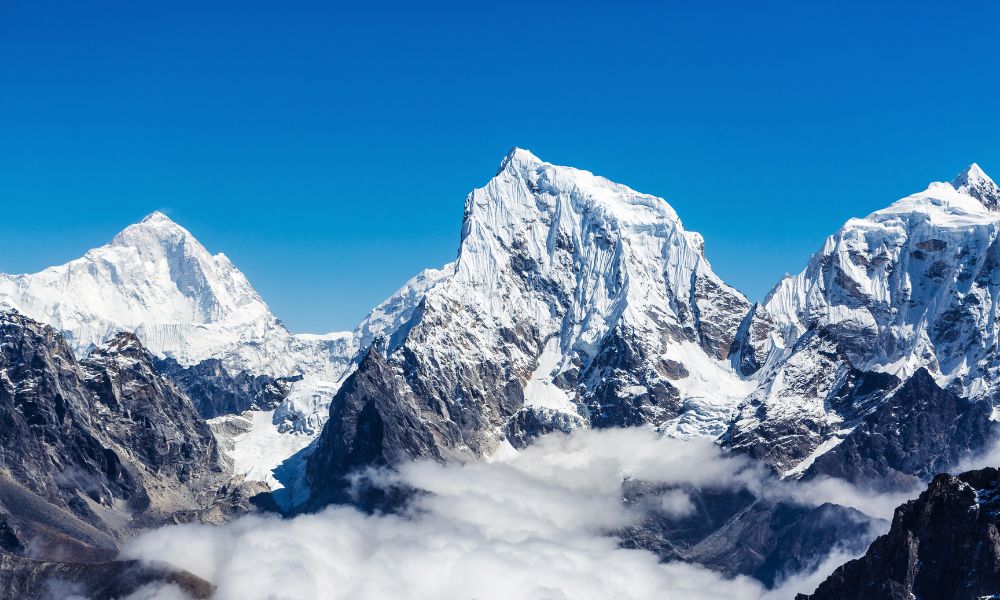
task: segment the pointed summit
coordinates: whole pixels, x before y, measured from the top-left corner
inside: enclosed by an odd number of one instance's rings
[[[141,223],[174,223],[171,219],[161,211],[154,211],[142,219]]]
[[[192,234],[160,212],[153,212],[141,221],[125,227],[107,244],[88,251],[82,258],[14,279],[0,277],[0,301],[7,301],[28,316],[72,334],[71,346],[79,355],[105,343],[120,331],[134,333],[151,352],[159,356],[170,355],[183,364],[193,364],[209,358],[225,356],[235,368],[257,367],[275,360],[273,354],[262,358],[258,349],[241,349],[238,341],[252,326],[254,335],[262,339],[277,321],[245,277],[224,255],[213,256]]]
[[[145,217],[138,223],[130,227],[138,227],[147,230],[156,230],[175,231],[191,236],[190,232],[162,212],[158,211],[154,211]]]
[[[130,225],[117,234],[112,241],[112,245],[125,246],[144,246],[153,243],[169,248],[175,247],[179,244],[187,244],[195,247],[207,254],[207,252],[190,232],[160,211],[155,211],[145,217],[138,223]]]
[[[1000,210],[1000,189],[997,185],[976,163],[972,163],[950,183],[959,192],[974,197],[991,210]]]
[[[497,174],[501,173],[511,165],[521,165],[536,166],[544,162],[528,150],[515,146],[509,151],[500,164]]]

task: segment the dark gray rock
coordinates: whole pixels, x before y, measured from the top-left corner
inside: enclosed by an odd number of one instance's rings
[[[729,358],[734,368],[742,375],[749,376],[758,371],[767,361],[768,354],[765,348],[765,342],[776,329],[773,319],[758,303],[754,303],[743,319],[733,341]]]
[[[315,508],[327,503],[352,501],[349,492],[351,474],[365,467],[391,465],[413,457],[427,457],[444,461],[447,449],[456,447],[482,427],[481,412],[472,408],[495,406],[500,415],[512,416],[516,405],[508,399],[508,394],[520,394],[520,388],[498,389],[487,386],[479,388],[466,406],[448,403],[443,389],[430,383],[436,379],[420,377],[422,364],[407,361],[403,363],[413,371],[406,376],[401,376],[385,358],[376,344],[367,352],[353,375],[344,383],[331,405],[331,415],[307,463],[306,476],[312,490],[311,503]],[[500,373],[485,369],[481,376],[497,383]]]
[[[246,371],[231,373],[219,359],[209,359],[195,365],[185,366],[171,358],[155,359],[156,369],[172,382],[190,398],[201,416],[208,419],[227,414],[238,414],[248,410],[272,410],[288,396],[290,379],[273,377],[265,375],[253,375]]]
[[[700,564],[730,577],[744,575],[756,578],[770,588],[785,577],[813,569],[834,550],[862,552],[874,537],[873,528],[878,522],[855,510],[832,504],[810,507],[784,502],[759,499],[745,489],[684,489],[693,503],[694,511],[682,516],[667,514],[647,504],[649,499],[665,490],[630,481],[625,490],[626,499],[632,504],[647,502],[643,521],[621,532],[623,546],[654,551],[663,560],[678,560]]]
[[[136,530],[172,521],[181,513],[204,510],[219,502],[217,493],[229,480],[229,466],[218,451],[214,437],[187,397],[156,372],[150,356],[132,334],[121,334],[86,358],[77,362],[60,334],[13,311],[0,312],[0,467],[0,515],[6,552],[33,558],[63,561],[106,560],[116,553],[118,540]],[[213,519],[224,518],[218,513],[210,514]]]
[[[623,485],[623,496],[628,504],[639,507],[644,516],[640,522],[623,530],[619,535],[624,547],[644,549],[654,552],[663,560],[686,560],[692,548],[721,528],[731,519],[755,503],[756,499],[748,490],[682,488],[690,499],[694,508],[690,514],[682,515],[666,514],[655,505],[657,497],[669,489],[632,480]]]
[[[809,507],[783,502],[757,500],[746,509],[735,515],[721,527],[684,554],[685,560],[715,569],[728,576],[748,575],[771,587],[790,575],[808,572],[813,569],[835,550],[861,552],[874,538],[872,519],[856,510],[828,503],[817,507]]]
[[[815,328],[799,339],[779,371],[766,373],[761,388],[740,406],[722,441],[725,446],[763,461],[783,474],[808,457],[820,444],[840,430],[852,427],[858,423],[901,382],[890,374],[867,372],[853,367],[834,334],[824,328]],[[775,383],[775,389],[769,389],[770,383]]]
[[[838,446],[816,459],[805,476],[828,475],[880,490],[907,490],[958,464],[960,460],[985,449],[994,437],[994,423],[989,419],[993,409],[988,402],[968,400],[939,387],[926,369],[920,369],[888,398],[866,415]]]
[[[994,467],[955,476],[945,474],[937,476],[919,497],[897,508],[889,532],[874,541],[864,556],[841,566],[810,595],[800,595],[798,600],[908,600],[915,598],[942,600],[966,600],[995,597],[1000,591],[1000,474]]]
[[[584,386],[578,391],[587,409],[591,425],[598,428],[613,427],[626,427],[657,423],[662,420],[664,415],[676,416],[682,408],[680,396],[677,390],[663,374],[658,372],[646,350],[630,329],[620,326],[603,340],[596,358],[588,366],[583,376]],[[687,375],[675,365],[664,364],[662,368],[667,374],[678,377]],[[647,391],[641,394],[629,393],[628,388],[644,387]]]
[[[138,591],[146,585],[149,592],[160,586],[171,585],[193,599],[208,599],[213,594],[214,588],[211,584],[187,572],[175,570],[165,565],[136,561],[79,562],[74,563],[34,560],[0,553],[0,597],[24,600],[55,600],[72,597],[93,600],[117,600]]]

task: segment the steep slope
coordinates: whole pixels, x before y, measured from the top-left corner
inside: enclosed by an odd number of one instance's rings
[[[218,452],[216,441],[188,398],[156,373],[149,355],[134,336],[122,333],[78,363],[60,333],[10,310],[0,314],[0,448],[3,454],[0,475],[0,511],[4,524],[4,551],[51,560],[111,558],[118,540],[132,530],[179,518],[224,519],[226,497],[217,494],[230,479],[228,466]]]
[[[441,269],[426,269],[407,282],[392,295],[369,312],[353,333],[353,340],[358,350],[365,350],[375,341],[381,339],[387,350],[395,349],[408,331],[407,327],[427,292],[443,279],[453,276],[455,271],[455,263],[450,263]]]
[[[791,574],[809,572],[834,551],[847,551],[860,555],[875,537],[874,528],[883,529],[883,521],[872,519],[856,510],[831,504],[810,507],[788,502],[757,498],[747,490],[721,490],[684,488],[693,509],[688,513],[676,514],[654,509],[646,513],[641,521],[620,533],[623,547],[646,549],[657,553],[663,561],[681,560],[702,565],[729,576],[748,575],[770,587]],[[662,498],[663,489],[630,480],[624,487],[623,496],[629,504],[649,502],[644,496]]]
[[[939,388],[926,369],[921,369],[867,415],[835,446],[814,461],[806,471],[806,476],[825,475],[839,478],[854,483],[886,490],[910,489],[955,465],[971,454],[988,446],[997,434],[995,423],[991,420],[992,408],[989,403],[961,398],[951,391]]]
[[[131,560],[82,563],[73,563],[32,560],[0,553],[0,597],[24,600],[56,600],[84,598],[88,600],[118,600],[122,598],[155,598],[151,591],[160,586],[173,586],[183,593],[183,598],[198,599],[209,599],[215,591],[211,584],[187,572],[173,570],[164,565]],[[167,596],[167,591],[159,596]]]
[[[666,202],[580,170],[546,164],[525,150],[515,149],[505,158],[495,178],[467,198],[458,261],[430,277],[425,291],[395,335],[369,348],[333,403],[331,417],[309,462],[309,479],[317,490],[361,464],[390,463],[409,457],[483,456],[547,430],[589,426],[652,425],[674,435],[717,435],[746,387],[727,362],[731,344],[750,304],[714,274],[703,254],[701,236],[684,230],[678,217]]]
[[[996,212],[1000,189],[974,164],[950,184],[937,183],[863,219],[852,219],[827,241],[799,275],[782,280],[742,327],[733,360],[744,373],[756,372],[759,387],[742,406],[729,435],[732,445],[762,456],[786,474],[802,473],[817,456],[836,445],[862,418],[888,396],[894,386],[892,380],[876,377],[881,372],[903,381],[925,368],[939,385],[974,400],[996,397],[999,364],[995,359],[1000,330],[996,315],[1000,285],[1000,213]],[[868,382],[864,401],[846,403],[834,401],[861,380]]]
[[[31,275],[0,275],[0,303],[62,331],[78,358],[122,332],[131,332],[157,357],[157,364],[195,403],[204,418],[237,415],[249,410],[268,410],[266,420],[249,413],[232,419],[245,425],[234,440],[228,418],[216,427],[229,452],[238,458],[254,453],[263,464],[247,465],[242,459],[235,462],[241,473],[279,485],[269,474],[285,459],[317,436],[328,413],[329,402],[358,347],[351,333],[316,336],[291,334],[270,310],[245,277],[223,254],[211,255],[188,231],[157,211],[138,223],[127,227],[108,244],[87,252],[82,258]],[[239,446],[246,442],[278,449],[264,454]]]
[[[155,360],[157,370],[172,381],[191,398],[202,417],[209,419],[228,414],[238,414],[248,411],[262,411],[273,410],[288,397],[290,378],[277,378],[266,375],[254,375],[244,370],[234,374],[218,359],[209,359],[192,366],[185,367],[172,358]]]
[[[78,357],[122,331],[133,332],[155,355],[172,358],[182,365],[193,365],[205,360],[218,359],[230,370],[272,375],[288,375],[309,371],[336,379],[347,359],[331,340],[321,338],[301,339],[291,335],[272,313],[241,272],[222,254],[211,255],[189,232],[158,211],[123,230],[107,245],[88,251],[82,258],[32,274],[18,275],[0,274],[0,299],[26,315],[63,331]]]
[[[1000,592],[1000,472],[992,468],[957,475],[939,475],[920,496],[897,509],[889,532],[875,540],[864,556],[841,566],[810,595],[800,595],[799,600],[904,600],[912,598],[931,598],[945,600],[967,600],[996,597]]]

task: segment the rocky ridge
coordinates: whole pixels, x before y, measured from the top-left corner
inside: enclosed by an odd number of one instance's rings
[[[995,597],[1000,591],[1000,474],[994,467],[953,476],[944,474],[936,476],[924,493],[896,510],[889,532],[875,540],[864,556],[841,566],[810,595],[799,595],[799,600],[853,599],[878,600],[904,600],[914,598],[932,598],[944,600],[969,600]]]
[[[648,425],[676,435],[718,435],[744,387],[727,362],[729,349],[750,303],[711,272],[699,234],[685,231],[674,210],[662,199],[640,193],[587,172],[548,164],[526,151],[515,148],[504,160],[495,178],[467,198],[458,259],[438,274],[392,337],[369,346],[332,404],[331,417],[308,463],[307,476],[316,494],[360,464],[385,464],[420,456],[443,460],[455,456],[479,457],[524,444],[542,432],[575,428]]]

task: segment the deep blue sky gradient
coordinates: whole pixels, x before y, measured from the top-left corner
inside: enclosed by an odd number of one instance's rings
[[[721,276],[756,300],[784,273],[799,271],[811,253],[847,218],[866,214],[978,161],[987,172],[1000,170],[1000,2],[832,2],[635,3],[461,2],[168,2],[0,0],[0,272],[30,272],[75,258],[153,210],[162,210],[193,232],[211,251],[225,251],[294,331],[351,328],[366,311],[422,268],[442,265],[455,255],[465,194],[487,181],[510,146],[523,146],[550,162],[584,168],[669,200],[689,228],[705,235],[707,255]]]

